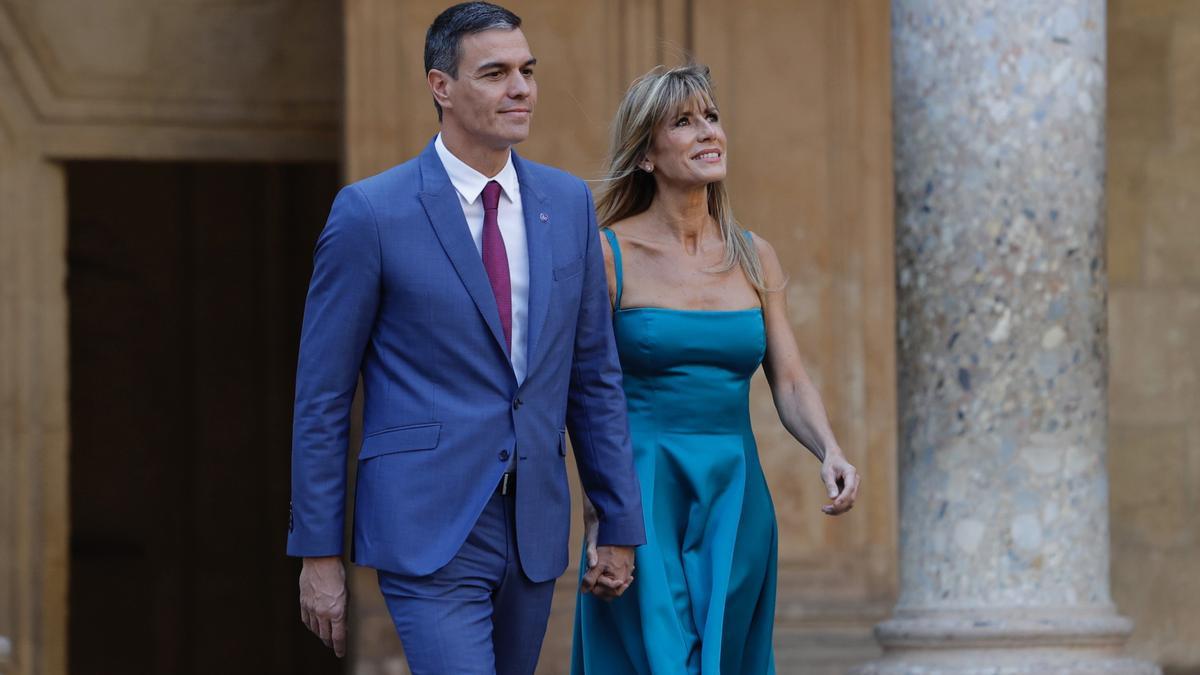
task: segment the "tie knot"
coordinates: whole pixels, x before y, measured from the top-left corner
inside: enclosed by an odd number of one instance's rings
[[[483,189],[483,203],[485,210],[496,210],[498,207],[499,198],[501,191],[501,187],[499,183],[493,180],[488,182]]]

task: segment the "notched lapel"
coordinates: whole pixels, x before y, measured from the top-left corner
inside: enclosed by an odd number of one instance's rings
[[[504,334],[499,318],[499,311],[479,253],[472,238],[457,195],[431,143],[421,157],[423,191],[418,195],[436,235],[493,336],[499,349],[507,356]]]

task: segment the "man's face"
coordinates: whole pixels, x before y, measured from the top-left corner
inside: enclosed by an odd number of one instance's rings
[[[532,70],[536,62],[521,29],[492,29],[466,36],[461,40],[458,78],[445,81],[444,122],[453,123],[478,143],[497,149],[505,149],[528,138],[538,91]]]

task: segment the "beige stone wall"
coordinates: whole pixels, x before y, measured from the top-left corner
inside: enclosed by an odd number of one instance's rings
[[[1119,608],[1136,622],[1131,651],[1161,663],[1168,672],[1196,672],[1200,667],[1200,517],[1200,321],[1200,2],[1193,0],[1111,0],[1109,4],[1108,249],[1110,277],[1110,465],[1113,592]]]
[[[2,66],[19,87],[19,100],[0,100],[0,118],[19,102],[30,108],[37,125],[20,132],[42,155],[56,158],[221,159],[325,159],[336,157],[342,70],[339,3],[322,0],[275,0],[256,2],[121,0],[0,0],[0,47],[6,58]]]
[[[69,458],[66,229],[65,174],[60,159],[127,158],[154,160],[246,160],[337,159],[341,72],[340,7],[325,0],[274,0],[267,2],[120,0],[0,0],[0,673],[25,675],[66,673],[69,510],[67,484]]]

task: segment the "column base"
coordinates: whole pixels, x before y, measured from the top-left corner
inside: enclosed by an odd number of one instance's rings
[[[878,625],[875,630],[876,638],[885,651],[883,657],[850,671],[857,675],[1161,675],[1160,669],[1152,663],[1126,657],[1121,653],[1133,622],[1105,609],[1057,611],[1014,609],[1009,610],[951,611],[897,611],[896,616]]]

